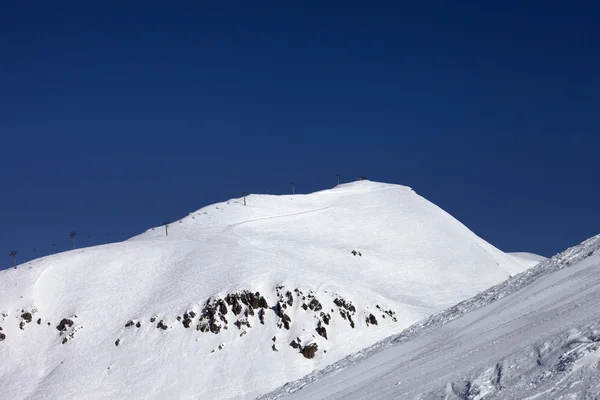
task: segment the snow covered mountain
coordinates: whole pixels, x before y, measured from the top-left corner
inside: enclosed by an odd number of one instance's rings
[[[502,281],[527,267],[482,240],[445,212],[404,186],[361,181],[306,195],[281,196],[253,195],[205,207],[168,226],[154,228],[125,242],[70,251],[43,258],[0,273],[0,399],[113,398],[235,399],[252,398],[328,365],[400,331],[415,322]]]
[[[413,399],[417,400],[454,399],[482,400],[487,399],[600,399],[600,234],[472,298],[412,326],[399,335],[380,342],[373,346],[260,398],[264,399],[315,400],[322,399]]]
[[[524,260],[528,260],[530,261],[539,263],[545,260],[547,258],[536,254],[525,252],[509,252],[511,253],[506,253],[514,257]]]
[[[536,254],[523,252],[512,252],[507,254],[514,258],[517,262],[523,265],[528,268],[538,265],[538,264],[543,261],[547,259],[542,256]]]

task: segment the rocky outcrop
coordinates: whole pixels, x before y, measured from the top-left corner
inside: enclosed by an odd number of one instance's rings
[[[359,312],[354,304],[345,297],[335,293],[304,291],[297,288],[288,290],[285,286],[280,285],[275,288],[275,301],[269,306],[267,298],[259,293],[246,290],[208,298],[202,305],[191,306],[182,314],[171,316],[160,314],[153,315],[148,319],[157,329],[167,334],[175,329],[187,329],[195,327],[194,332],[220,334],[232,324],[240,331],[234,337],[244,337],[252,327],[274,323],[279,329],[292,330],[292,316],[305,324],[310,321],[312,336],[307,328],[303,340],[311,343],[304,346],[299,336],[288,345],[304,357],[310,359],[316,356],[322,340],[328,340],[333,331],[329,326],[337,320],[336,332],[339,331],[341,319],[348,322],[351,328],[355,328],[355,318],[364,318],[367,326],[375,326],[381,324],[381,318],[396,321],[395,313],[391,310],[386,310],[377,305],[375,309],[367,311],[369,307]],[[76,326],[74,319],[78,317],[74,315],[60,320],[56,328],[59,332],[61,343],[67,344],[83,326]],[[21,329],[33,321],[37,310],[33,308],[17,314]],[[141,328],[141,319],[133,318],[124,322],[124,328],[142,333],[146,331],[131,328]],[[271,350],[276,351],[289,351],[289,348],[277,349],[276,338],[272,336]],[[117,347],[125,343],[119,338],[114,342]],[[3,332],[0,341],[5,340],[6,336]],[[41,325],[42,319],[38,318],[36,324]],[[223,349],[224,343],[218,349]],[[222,336],[230,338],[234,336]]]
[[[347,301],[337,296],[334,300],[334,305],[338,306],[340,314],[342,318],[349,321],[351,328],[355,328],[355,324],[352,317],[356,314],[356,309],[354,305],[349,301]]]

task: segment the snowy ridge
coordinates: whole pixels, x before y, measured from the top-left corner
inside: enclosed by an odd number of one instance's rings
[[[322,368],[403,329],[407,326],[507,278],[525,267],[469,231],[465,226],[406,186],[361,181],[306,195],[281,196],[251,195],[245,198],[210,205],[170,224],[167,237],[164,227],[157,227],[124,242],[64,252],[0,272],[0,399],[82,398],[106,398],[249,399]]]
[[[513,258],[519,263],[529,268],[533,267],[537,265],[548,258],[535,254],[531,253],[517,252],[506,253]]]
[[[361,399],[368,395],[372,399],[464,399],[569,398],[597,398],[600,393],[600,240],[598,235],[551,258],[534,267],[450,308],[413,325],[402,332],[292,383],[259,398],[271,400],[289,397],[295,399]]]

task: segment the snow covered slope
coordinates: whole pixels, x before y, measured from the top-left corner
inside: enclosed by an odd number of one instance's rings
[[[404,186],[361,181],[307,195],[283,196],[251,195],[244,200],[236,199],[206,207],[170,224],[167,237],[163,226],[154,228],[125,242],[65,252],[40,259],[0,273],[0,399],[119,398],[229,399],[252,398],[325,366],[401,330],[411,324],[499,282],[525,267],[479,238],[445,212]]]
[[[506,253],[515,259],[515,261],[521,264],[527,268],[530,268],[537,265],[543,261],[547,259],[542,256],[536,254],[523,252],[512,252],[510,253]]]
[[[507,399],[600,399],[600,234],[517,276],[447,310],[414,325],[398,336],[387,339],[339,362],[263,397],[261,399],[344,399],[348,400],[367,399]]]

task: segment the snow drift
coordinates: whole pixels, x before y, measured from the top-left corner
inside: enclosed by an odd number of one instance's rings
[[[0,399],[83,398],[123,398],[230,399],[251,398],[319,369],[401,330],[407,326],[524,270],[525,266],[482,240],[445,212],[404,186],[361,181],[307,195],[281,196],[256,195],[235,199],[203,208],[170,225],[168,237],[163,226],[154,228],[125,242],[65,252],[37,260],[0,273]]]

